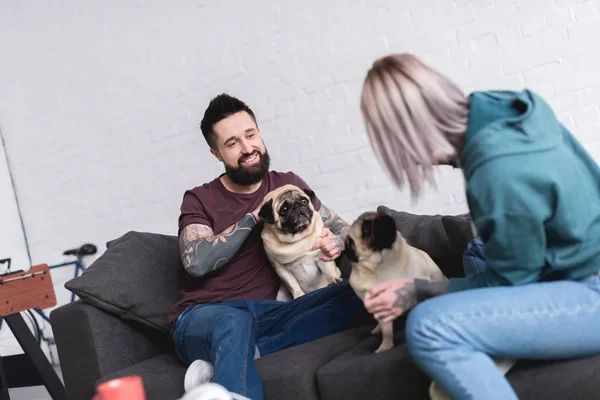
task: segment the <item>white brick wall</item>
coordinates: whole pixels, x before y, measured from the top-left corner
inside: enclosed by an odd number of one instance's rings
[[[358,106],[362,79],[373,58],[391,52],[412,50],[461,84],[465,90],[533,88],[547,98],[562,119],[595,155],[600,158],[600,54],[595,43],[600,30],[600,9],[598,0],[414,0],[360,1],[284,0],[236,1],[70,0],[42,2],[7,0],[0,2],[0,122],[11,159],[34,263],[61,261],[61,251],[90,240],[103,250],[105,242],[131,229],[174,234],[183,191],[215,177],[223,169],[209,153],[197,125],[210,98],[224,90],[243,99],[256,111],[275,169],[295,171],[314,187],[323,201],[350,221],[361,212],[381,204],[414,212],[455,213],[466,211],[460,172],[442,168],[438,193],[431,189],[420,204],[411,205],[407,193],[395,190],[374,159],[365,136]],[[68,293],[62,288],[68,273],[55,275],[59,297],[66,301]]]

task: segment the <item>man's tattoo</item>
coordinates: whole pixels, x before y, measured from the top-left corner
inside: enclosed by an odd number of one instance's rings
[[[332,210],[323,204],[321,204],[320,213],[325,227],[326,227],[336,236],[335,243],[340,250],[344,250],[344,245],[347,233],[350,225],[346,222]]]
[[[240,248],[245,240],[248,236],[257,222],[253,215],[250,213],[244,216],[240,220],[217,235],[214,235],[213,231],[209,226],[198,224],[192,224],[185,227],[182,231],[179,238],[179,245],[181,254],[182,262],[187,273],[191,276],[197,278],[201,277],[208,273],[227,265]]]
[[[413,307],[418,303],[417,294],[414,283],[409,283],[395,290],[397,297],[393,305],[394,308],[399,308],[405,311]]]
[[[432,297],[438,296],[444,294],[448,292],[448,281],[432,281],[424,279],[415,279],[414,283],[416,294],[418,301],[422,301]]]

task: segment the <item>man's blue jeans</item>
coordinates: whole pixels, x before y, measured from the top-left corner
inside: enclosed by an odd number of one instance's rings
[[[492,358],[533,359],[560,359],[590,356],[600,352],[600,278],[595,274],[579,281],[564,281],[543,282],[519,286],[483,288],[448,294],[427,300],[415,307],[407,317],[406,338],[410,353],[421,369],[453,399],[476,399],[503,400],[518,399],[509,383],[493,362]],[[480,239],[476,239],[470,243],[465,255],[465,272],[472,273],[480,272],[486,267]]]
[[[256,346],[262,356],[296,345],[311,341],[348,328],[356,322],[366,322],[369,315],[365,309],[362,301],[356,295],[346,279],[334,285],[307,294],[289,302],[242,300],[213,304],[203,304],[187,308],[178,316],[174,329],[175,350],[181,360],[188,364],[197,359],[207,360],[213,364],[213,381],[222,385],[230,391],[257,400],[263,400],[262,382],[253,361]]]

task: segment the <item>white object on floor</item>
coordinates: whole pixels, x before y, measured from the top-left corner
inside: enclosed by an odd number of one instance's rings
[[[230,392],[221,385],[214,383],[203,383],[189,391],[181,398],[178,400],[252,400],[248,398],[241,395]]]
[[[436,382],[432,382],[430,386],[429,394],[431,400],[451,400],[451,398],[438,386]],[[514,366],[517,360],[513,359],[508,359],[504,358],[502,359],[498,359],[494,358],[493,360],[500,371],[504,375]]]
[[[211,363],[203,360],[198,359],[191,363],[186,372],[184,380],[184,387],[185,393],[196,387],[205,383],[209,382],[212,377],[213,373],[213,367]]]
[[[198,359],[191,363],[186,372],[184,380],[184,389],[186,393],[193,388],[201,384],[206,383],[210,381],[213,375],[213,367],[211,363],[203,360]],[[259,350],[257,346],[255,346],[255,350],[254,359],[255,360],[260,358],[260,354]]]
[[[215,383],[203,383],[193,388],[189,391],[186,391],[186,394],[179,400],[232,400],[231,394],[222,386]]]

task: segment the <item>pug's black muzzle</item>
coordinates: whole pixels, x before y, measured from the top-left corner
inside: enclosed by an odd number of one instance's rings
[[[355,244],[353,239],[349,236],[347,236],[345,243],[343,254],[351,261],[353,262],[357,262],[359,261],[355,251]]]
[[[303,204],[299,201],[294,203],[283,218],[282,228],[287,232],[293,234],[299,233],[309,226],[313,216],[312,212],[308,206]]]

